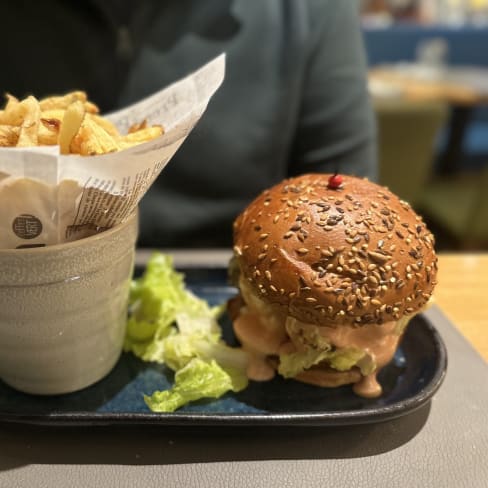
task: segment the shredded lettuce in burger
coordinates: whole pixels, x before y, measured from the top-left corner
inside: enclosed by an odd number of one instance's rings
[[[339,371],[346,371],[355,366],[359,367],[363,375],[367,375],[374,371],[376,366],[373,360],[365,351],[355,348],[345,348],[334,350],[329,348],[325,350],[313,349],[309,349],[305,351],[295,352],[288,354],[283,354],[279,356],[280,362],[278,370],[280,374],[286,378],[291,378],[319,363],[326,361],[329,366]]]
[[[149,261],[143,276],[132,281],[129,303],[129,315],[124,346],[124,350],[131,352],[144,361],[163,363],[176,372],[174,388],[163,392],[155,392],[150,396],[145,396],[146,403],[151,410],[159,412],[170,412],[192,401],[207,397],[218,398],[228,391],[239,391],[247,386],[247,354],[242,350],[227,346],[222,339],[218,319],[226,306],[210,307],[206,301],[197,297],[186,288],[183,275],[175,270],[171,256],[156,252]]]
[[[302,350],[287,354],[283,354],[279,356],[280,362],[278,369],[279,373],[286,378],[295,377],[300,373],[322,362],[326,362],[328,366],[339,371],[346,371],[354,367],[358,367],[363,375],[367,375],[374,371],[376,367],[376,363],[370,354],[363,350],[355,347],[339,348],[334,347],[320,334],[319,327],[308,323],[305,327],[299,321],[292,317],[288,317],[285,325],[289,337],[294,338],[302,344]]]

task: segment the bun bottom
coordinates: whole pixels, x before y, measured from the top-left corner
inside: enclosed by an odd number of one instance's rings
[[[318,366],[302,372],[293,378],[298,381],[316,386],[333,388],[344,385],[359,382],[362,378],[359,368],[352,368],[351,370],[343,371],[338,371],[328,367]]]

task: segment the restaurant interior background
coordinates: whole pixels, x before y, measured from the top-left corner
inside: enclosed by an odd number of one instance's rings
[[[377,116],[379,136],[380,181],[412,204],[426,219],[436,236],[439,250],[488,250],[488,0],[361,0],[362,23],[369,64],[369,86]]]

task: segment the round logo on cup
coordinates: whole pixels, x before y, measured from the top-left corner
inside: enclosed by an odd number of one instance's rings
[[[22,214],[15,218],[12,225],[13,232],[20,238],[25,239],[32,239],[37,237],[41,234],[42,230],[42,224],[40,220],[36,217],[32,215],[28,214]]]

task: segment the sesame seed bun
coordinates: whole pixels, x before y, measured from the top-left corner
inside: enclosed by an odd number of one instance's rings
[[[342,176],[341,186],[329,185],[330,174],[309,174],[286,180],[265,191],[254,200],[234,222],[234,249],[241,275],[259,298],[269,304],[279,305],[286,314],[304,322],[328,326],[380,324],[398,320],[405,315],[413,315],[423,308],[432,294],[436,279],[437,261],[434,249],[434,239],[421,219],[410,206],[385,188],[366,180],[350,176]]]

